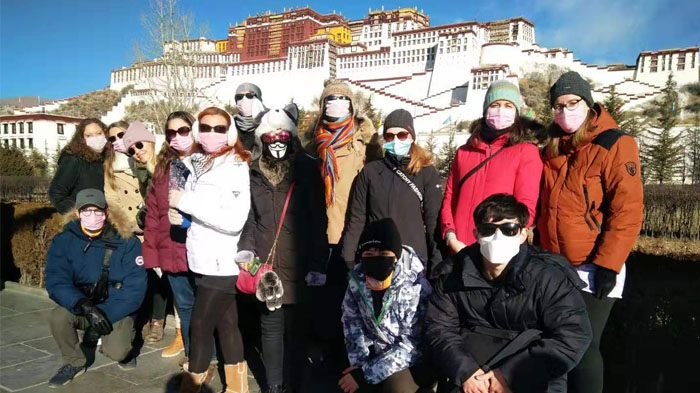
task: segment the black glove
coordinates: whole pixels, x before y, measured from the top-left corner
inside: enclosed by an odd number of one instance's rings
[[[350,372],[350,374],[358,385],[359,389],[357,390],[363,390],[369,386],[369,384],[366,379],[365,380],[364,374],[361,368],[358,368]]]
[[[597,268],[595,272],[594,279],[596,290],[595,296],[599,299],[607,297],[614,288],[616,284],[617,272],[607,268],[600,266],[596,266]]]
[[[88,327],[88,329],[86,329],[84,333],[82,342],[84,346],[93,348],[97,346],[98,341],[100,337],[100,334],[95,331],[92,327]]]
[[[110,334],[113,330],[112,325],[101,310],[94,305],[88,298],[83,298],[76,304],[75,309],[78,314],[87,318],[91,328],[98,334],[102,336]]]

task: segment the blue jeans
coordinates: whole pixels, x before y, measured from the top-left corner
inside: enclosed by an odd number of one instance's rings
[[[185,347],[185,356],[190,357],[190,333],[192,314],[195,298],[195,284],[191,273],[182,273],[167,273],[173,295],[180,319],[180,327]],[[214,340],[211,345],[214,347],[212,360],[217,360],[216,346]]]
[[[181,330],[185,347],[185,354],[189,357],[190,349],[190,328],[192,311],[194,304],[194,281],[189,273],[167,273],[167,277],[169,281],[180,318]]]

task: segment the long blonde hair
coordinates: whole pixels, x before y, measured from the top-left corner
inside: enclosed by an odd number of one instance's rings
[[[108,149],[112,152],[105,159],[103,165],[104,172],[106,181],[111,189],[117,188],[114,182],[115,178],[113,166],[114,161],[118,152],[114,151],[112,143],[108,143],[105,149]],[[118,128],[123,129],[124,133],[128,129],[129,123],[125,121],[121,120],[116,122],[112,123],[106,128],[107,132],[106,133],[109,138],[109,130],[112,128]]]
[[[414,142],[411,146],[409,151],[410,159],[407,169],[410,174],[414,175],[419,172],[423,168],[429,166],[433,164],[433,155],[428,151],[424,149],[416,143]]]
[[[544,148],[544,155],[547,160],[567,153],[562,148],[563,139],[561,138],[567,135],[561,128],[559,125],[554,122],[550,125],[549,130],[550,137]],[[587,116],[583,123],[567,142],[569,148],[574,150],[583,144],[586,139],[586,134],[592,130],[594,121],[598,114],[593,108],[589,108]]]

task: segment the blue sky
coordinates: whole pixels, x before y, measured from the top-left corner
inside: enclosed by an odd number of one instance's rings
[[[249,14],[267,10],[280,10],[284,7],[308,5],[322,13],[341,11],[347,18],[358,19],[366,15],[369,9],[417,6],[430,16],[432,26],[471,20],[485,21],[520,16],[530,19],[535,25],[537,42],[544,47],[563,46],[573,50],[577,58],[589,63],[634,63],[639,51],[699,45],[700,31],[697,26],[700,4],[699,0],[540,0],[518,1],[507,0],[483,2],[438,0],[420,2],[393,1],[379,2],[366,1],[336,2],[314,0],[299,3],[258,0],[255,6],[232,0],[180,0],[181,7],[192,12],[197,25],[208,25],[210,38],[226,38],[228,25],[241,21]],[[50,98],[65,98],[108,86],[111,69],[127,65],[133,61],[135,41],[143,40],[144,33],[140,16],[149,11],[148,0],[0,0],[0,98],[34,94]]]

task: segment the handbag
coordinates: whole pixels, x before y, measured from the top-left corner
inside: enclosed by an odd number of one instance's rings
[[[296,182],[292,182],[288,191],[274,241],[266,260],[253,275],[248,271],[240,271],[236,284],[237,289],[242,293],[251,294],[255,294],[259,281],[266,272],[273,270],[272,262],[274,257],[279,236],[286,214],[291,195]]]

